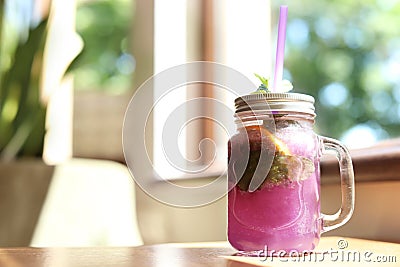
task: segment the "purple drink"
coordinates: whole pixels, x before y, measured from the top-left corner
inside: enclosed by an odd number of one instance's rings
[[[314,98],[308,95],[292,93],[273,93],[265,91],[240,97],[235,100],[236,110],[235,115],[238,132],[228,141],[228,180],[229,184],[228,201],[228,239],[232,246],[248,255],[257,255],[261,252],[270,254],[294,251],[301,252],[314,249],[318,243],[321,233],[332,230],[346,223],[352,215],[354,207],[354,175],[350,155],[346,148],[336,140],[314,134],[313,127],[315,115]],[[339,162],[342,197],[341,209],[333,215],[327,216],[320,212],[320,173],[319,164],[320,156],[327,151],[334,151]]]
[[[257,251],[266,249],[278,251],[283,250],[287,251],[294,250],[300,251],[314,249],[318,242],[321,225],[319,205],[319,178],[320,180],[318,159],[317,138],[309,124],[310,123],[284,120],[276,120],[276,132],[274,136],[262,126],[250,126],[240,129],[238,134],[231,138],[229,146],[229,155],[238,155],[239,158],[230,157],[228,173],[230,180],[236,175],[235,171],[236,165],[243,166],[243,160],[237,150],[243,150],[242,145],[250,146],[250,156],[244,173],[238,184],[232,188],[228,194],[228,239],[232,246],[241,251]],[[271,168],[264,181],[255,192],[249,192],[246,187],[249,181],[242,181],[251,179],[255,166],[250,166],[256,162],[261,149],[269,149],[270,145],[260,145],[261,139],[275,146],[275,154]],[[248,142],[242,138],[248,138]]]

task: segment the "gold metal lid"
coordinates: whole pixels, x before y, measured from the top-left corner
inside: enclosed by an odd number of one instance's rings
[[[305,113],[311,115],[315,118],[315,109],[314,105],[315,101],[313,97],[309,95],[297,93],[256,93],[242,96],[235,99],[236,113],[244,111],[269,109],[273,112],[296,112]]]

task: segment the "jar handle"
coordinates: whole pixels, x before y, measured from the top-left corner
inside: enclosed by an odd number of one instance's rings
[[[355,198],[354,175],[352,161],[349,153],[346,147],[337,140],[321,136],[319,137],[323,145],[322,153],[325,154],[329,151],[335,152],[335,155],[338,160],[339,164],[341,183],[341,196],[342,200],[341,207],[335,214],[330,215],[322,214],[323,222],[323,227],[322,232],[326,232],[337,228],[345,224],[351,217],[353,213],[354,209]]]

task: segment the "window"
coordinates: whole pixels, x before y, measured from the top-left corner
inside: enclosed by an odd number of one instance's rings
[[[354,1],[350,4],[343,5],[341,1],[324,1],[302,0],[289,3],[289,17],[288,21],[284,77],[292,81],[296,92],[311,94],[315,97],[317,110],[316,129],[318,133],[342,140],[351,148],[370,146],[380,140],[396,137],[400,134],[399,91],[398,55],[400,50],[400,45],[395,25],[399,24],[399,4],[395,1],[373,1],[368,5],[361,1]],[[242,72],[257,84],[258,82],[253,76],[254,71],[267,76],[271,72],[272,58],[275,53],[275,41],[278,6],[286,1],[273,2],[261,1],[244,2],[223,0],[225,1],[193,1],[182,3],[178,1],[169,1],[168,5],[154,1],[154,13],[140,24],[146,32],[141,31],[143,39],[134,42],[149,41],[146,49],[134,52],[140,58],[140,52],[146,53],[150,44],[155,46],[153,71],[136,73],[139,77],[137,86],[152,74],[172,66],[195,60],[207,60],[223,63]],[[219,146],[217,150],[224,151],[227,137],[217,134],[214,127],[202,122],[183,132],[180,142],[182,152],[189,159],[197,158],[199,141],[210,134]],[[151,153],[157,168],[165,171],[168,164],[159,145],[163,122],[161,118],[167,114],[165,107],[160,106],[155,108],[153,125],[154,143]],[[194,96],[183,93],[174,98],[174,106]],[[155,16],[155,34],[163,26],[162,37],[149,35],[153,28],[153,16]],[[165,64],[159,62],[160,53],[164,53],[168,58]],[[137,9],[149,10],[150,4],[146,6],[138,1]],[[162,20],[162,16],[167,13],[177,20]],[[174,174],[171,169],[166,176],[186,176],[182,174]],[[146,63],[143,56],[141,64],[137,61],[138,70]],[[225,157],[220,156],[221,167],[226,164]],[[232,99],[225,99],[232,106]],[[153,59],[147,54],[147,62]],[[172,102],[167,101],[169,106],[173,109]],[[171,37],[176,33],[180,37]],[[178,53],[173,56],[174,49]],[[194,148],[187,144],[195,144]],[[181,119],[186,120],[183,114]]]
[[[311,94],[317,99],[316,106],[317,112],[316,125],[317,131],[321,134],[342,140],[350,148],[368,147],[380,140],[396,137],[400,135],[400,43],[398,27],[400,20],[400,5],[398,1],[364,1],[358,0],[349,2],[337,1],[302,0],[293,2],[282,1],[274,2],[277,6],[283,2],[289,2],[289,16],[287,32],[286,67],[286,77],[292,80],[298,91]]]
[[[132,82],[136,64],[136,60],[131,51],[133,21],[136,15],[135,8],[135,0],[76,0],[76,30],[83,40],[84,48],[79,57],[71,67],[74,74],[74,78],[73,151],[73,156],[78,157],[104,159],[109,159],[124,162],[121,141],[122,122],[125,110],[133,90]],[[107,146],[103,145],[107,141]]]
[[[271,45],[270,38],[270,9],[268,1],[254,0],[251,5],[241,1],[198,1],[190,1],[176,0],[172,1],[154,0],[154,65],[153,69],[156,74],[168,68],[191,61],[212,61],[224,64],[243,73],[257,84],[254,73],[269,73]],[[197,84],[180,88],[160,99],[154,99],[157,103],[154,109],[153,118],[153,148],[152,152],[155,169],[162,175],[171,178],[188,177],[188,173],[180,171],[173,167],[166,157],[162,149],[162,134],[166,119],[177,107],[189,100],[198,97],[218,98],[233,108],[233,98],[223,92],[218,93],[212,86],[205,84]],[[225,171],[227,154],[226,147],[229,136],[217,124],[205,119],[186,123],[186,115],[184,111],[178,119],[185,125],[177,142],[183,157],[180,162],[174,163],[181,166],[200,157],[199,145],[201,140],[210,139],[216,143],[216,152],[213,146],[209,146],[202,154],[203,160],[200,164],[200,168],[216,157],[211,167],[201,176],[218,174]],[[137,18],[136,23],[144,27],[134,34],[137,39],[153,30],[148,20]],[[140,13],[139,8],[147,11],[149,7],[138,1],[136,13]],[[133,53],[139,57],[138,63],[141,59],[142,50]],[[233,118],[226,118],[226,123],[233,125]],[[212,106],[198,108],[212,109]],[[144,46],[145,36],[140,46]],[[155,90],[159,90],[156,84]],[[248,88],[249,92],[254,88]]]

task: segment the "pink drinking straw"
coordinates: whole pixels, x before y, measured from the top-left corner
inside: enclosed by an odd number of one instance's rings
[[[279,82],[283,79],[283,75],[284,53],[285,48],[286,30],[286,26],[288,10],[288,6],[281,6],[280,8],[280,12],[278,30],[277,48],[276,55],[275,70],[273,84],[272,91],[277,91],[277,86]]]

